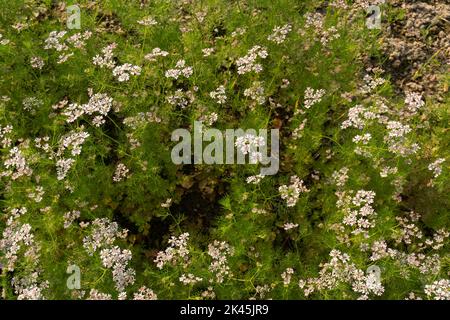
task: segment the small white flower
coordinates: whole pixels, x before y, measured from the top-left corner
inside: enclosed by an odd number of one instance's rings
[[[168,78],[172,78],[177,79],[182,75],[187,78],[191,76],[193,72],[193,68],[188,66],[186,68],[185,64],[185,60],[179,60],[176,64],[175,68],[174,69],[170,69],[165,72],[165,76]]]
[[[288,33],[291,31],[292,31],[292,26],[288,24],[285,25],[280,27],[281,26],[278,26],[273,29],[273,33],[266,38],[270,41],[276,42],[274,43],[279,44],[280,44],[284,42]]]
[[[294,175],[290,179],[291,185],[283,185],[279,187],[279,191],[281,195],[281,198],[286,200],[288,208],[289,207],[294,207],[297,202],[301,193],[309,192],[309,190],[304,186],[303,181],[298,178],[298,177]]]
[[[206,57],[210,56],[211,54],[215,52],[215,49],[213,48],[205,48],[203,49],[202,50],[203,56]]]
[[[165,202],[161,204],[161,207],[165,208],[169,208],[171,206],[172,202],[172,198],[167,198]]]
[[[305,90],[304,97],[304,107],[307,109],[311,108],[314,105],[320,102],[326,91],[322,89],[316,90],[313,89],[309,87]]]
[[[146,17],[142,19],[137,21],[138,24],[145,26],[153,26],[158,24],[158,23],[154,18],[150,17]]]
[[[225,93],[225,87],[222,85],[221,85],[214,91],[210,92],[210,97],[215,100],[219,104],[223,104],[226,102],[227,98],[226,94]]]
[[[261,181],[265,176],[258,174],[260,175],[249,176],[246,180],[246,181],[249,185],[250,183],[253,184],[259,184]]]
[[[130,79],[130,75],[140,75],[141,71],[141,67],[137,66],[127,63],[124,64],[119,66],[114,67],[113,72],[112,72],[119,82],[124,82],[129,80]]]
[[[261,72],[263,68],[260,64],[256,63],[257,58],[265,59],[268,55],[266,48],[256,45],[248,51],[247,55],[238,59],[236,63],[238,67],[238,74],[244,74],[253,71],[257,73]]]
[[[166,51],[164,51],[159,48],[154,48],[151,53],[145,55],[144,58],[149,61],[156,61],[156,58],[160,56],[163,57],[164,57],[170,54]]]
[[[38,56],[35,56],[31,58],[30,61],[31,66],[36,69],[40,69],[41,70],[45,64],[42,58]]]
[[[441,175],[442,171],[442,167],[441,164],[445,162],[445,159],[443,158],[439,158],[428,166],[428,170],[432,171],[433,173],[434,178],[436,178]]]
[[[298,227],[300,225],[296,224],[290,222],[288,222],[283,225],[283,229],[287,231]]]
[[[129,170],[123,163],[119,163],[116,168],[113,178],[113,181],[118,182],[128,177]]]

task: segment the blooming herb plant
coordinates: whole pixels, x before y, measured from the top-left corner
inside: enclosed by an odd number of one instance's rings
[[[384,12],[381,29],[366,28],[367,1],[266,0],[250,1],[80,1],[80,30],[66,27],[68,2],[11,0],[0,5],[0,286],[3,299],[444,299],[450,299],[449,212],[449,71],[450,53],[448,25],[450,6],[440,3],[433,7],[413,1],[372,1]],[[171,132],[179,128],[192,129],[195,121],[202,121],[207,128],[280,129],[280,172],[271,176],[260,175],[257,147],[270,144],[254,134],[239,137],[234,145],[255,161],[246,165],[220,164],[175,165],[171,159]],[[417,47],[402,38],[403,45],[388,46],[382,41],[394,41],[387,29],[390,23],[405,28]],[[78,267],[80,287],[68,286],[68,266]],[[435,11],[441,17],[425,32],[409,20],[414,13],[414,21],[426,24]],[[408,47],[415,62],[413,73],[400,48]],[[441,41],[439,51],[427,48],[437,38]],[[427,58],[416,56],[414,49],[422,52]],[[379,269],[378,277],[366,270]]]

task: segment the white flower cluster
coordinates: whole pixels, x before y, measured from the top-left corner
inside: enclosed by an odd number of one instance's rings
[[[440,260],[438,254],[433,254],[428,256],[423,253],[414,253],[416,252],[407,253],[394,249],[388,247],[385,241],[376,241],[372,246],[372,256],[369,258],[373,261],[375,261],[386,258],[390,258],[395,259],[398,265],[402,267],[402,274],[407,275],[408,273],[408,268],[414,268],[419,270],[423,274],[428,274],[437,275],[441,268]],[[441,248],[441,245],[438,245],[437,248]],[[424,249],[423,244],[422,245],[419,243]]]
[[[68,103],[69,101],[66,99],[64,99],[62,100],[57,103],[53,105],[52,104],[52,109],[55,110],[63,109]]]
[[[127,286],[133,284],[135,280],[135,273],[134,269],[127,267],[128,263],[132,258],[132,254],[130,250],[125,249],[123,250],[117,246],[113,246],[112,248],[105,248],[101,250],[100,255],[102,262],[103,266],[107,268],[112,269],[113,278],[117,291],[121,292],[124,291]]]
[[[441,175],[442,171],[442,166],[441,166],[445,161],[445,159],[444,158],[440,158],[428,165],[428,170],[432,171],[433,173],[433,177],[436,178]]]
[[[181,75],[187,78],[189,78],[193,73],[193,68],[185,65],[185,60],[179,60],[176,64],[175,68],[174,69],[170,69],[165,72],[165,77],[170,78],[178,79]]]
[[[148,123],[153,122],[159,123],[162,121],[161,120],[154,112],[150,111],[148,112],[140,112],[135,116],[128,117],[123,120],[123,124],[130,127],[134,129],[136,129]]]
[[[142,286],[142,287],[138,289],[138,291],[134,293],[133,300],[157,300],[157,295],[150,289],[144,286]]]
[[[45,152],[47,153],[51,153],[52,151],[50,146],[48,142],[50,141],[50,137],[49,136],[46,136],[42,137],[38,137],[34,140],[36,148],[41,149]]]
[[[68,53],[66,54],[62,54],[59,56],[59,60],[56,62],[59,64],[61,64],[67,61],[70,57],[74,55],[74,53]]]
[[[9,125],[7,125],[4,127],[3,128],[0,124],[0,140],[1,138],[0,144],[2,147],[3,148],[8,148],[12,145],[12,141],[10,137],[10,136],[13,131],[13,126]]]
[[[11,272],[15,270],[19,255],[28,260],[32,264],[23,269],[19,273],[15,272],[11,282],[18,300],[35,300],[44,299],[43,290],[48,288],[48,282],[46,281],[39,283],[39,251],[39,247],[32,232],[32,228],[30,224],[21,222],[20,218],[28,212],[24,206],[20,208],[13,208],[8,215],[5,215],[6,224],[0,240],[0,248],[1,262],[5,263],[5,269]]]
[[[58,150],[57,152],[57,156],[61,156],[64,154],[65,150],[70,150],[70,154],[73,156],[76,156],[80,154],[82,149],[82,145],[85,141],[90,135],[90,134],[84,131],[77,131],[73,130],[60,139]]]
[[[408,116],[412,116],[417,114],[418,110],[420,110],[425,104],[425,103],[422,98],[422,95],[418,93],[412,92],[406,92],[406,96],[405,101],[406,108],[405,115]]]
[[[376,225],[375,224],[374,219],[377,215],[371,205],[374,203],[375,194],[376,193],[372,191],[358,190],[355,196],[351,200],[351,205],[346,205],[343,209],[345,215],[343,221],[344,224],[352,227],[355,229],[351,232],[354,234],[359,234],[361,233],[368,237],[368,230]]]
[[[418,144],[416,143],[409,144],[405,136],[412,131],[409,125],[401,123],[397,121],[388,121],[386,127],[388,131],[388,135],[384,137],[384,141],[388,144],[388,148],[390,152],[400,155],[404,157],[417,152],[420,148]]]
[[[93,64],[103,68],[105,67],[109,69],[113,69],[115,66],[114,56],[113,51],[117,46],[117,44],[115,43],[111,43],[111,44],[105,47],[101,50],[102,54],[103,55],[98,55],[94,56],[93,60]]]
[[[363,80],[364,82],[360,88],[360,92],[363,94],[368,94],[372,92],[375,88],[385,83],[387,81],[383,78],[375,78],[372,76],[368,74],[364,76]]]
[[[86,31],[83,33],[77,33],[71,36],[65,40],[63,39],[67,32],[65,31],[52,31],[49,35],[45,42],[44,49],[48,50],[53,49],[60,53],[58,60],[58,64],[64,63],[69,57],[73,56],[73,52],[67,52],[70,49],[69,44],[75,48],[82,49],[85,45],[85,41],[89,39],[92,35],[92,32]]]
[[[89,39],[92,35],[92,32],[90,31],[86,31],[83,33],[77,33],[69,37],[66,41],[70,44],[76,48],[80,49],[84,47],[85,45],[85,41]]]
[[[263,83],[259,81],[254,81],[251,87],[244,90],[244,95],[245,97],[249,97],[253,100],[260,105],[264,104],[265,102],[264,90]]]
[[[210,92],[210,97],[215,100],[218,104],[223,104],[226,102],[227,98],[225,91],[225,87],[222,85],[221,85],[214,91]]]
[[[172,105],[177,106],[183,109],[190,105],[195,99],[195,97],[192,91],[188,90],[189,91],[184,91],[181,89],[177,89],[173,95],[167,96],[167,101]]]
[[[16,208],[12,209],[9,217],[6,222],[6,227],[3,231],[2,238],[0,241],[0,251],[3,255],[3,257],[6,261],[6,268],[10,271],[14,271],[19,252],[24,247],[28,248],[28,252],[32,253],[32,247],[34,244],[34,236],[31,232],[32,227],[29,223],[23,224],[18,221],[19,217],[27,213],[27,209],[24,207],[18,209]],[[25,253],[26,257],[29,254]]]
[[[281,83],[280,88],[284,88],[282,89],[289,87],[290,83],[289,79],[284,78],[283,80],[282,78],[282,85]]]
[[[372,135],[369,133],[367,133],[362,135],[357,135],[353,137],[352,141],[357,144],[357,145],[354,150],[355,154],[357,154],[363,156],[370,158],[372,155],[368,150],[370,149],[364,148],[369,142],[372,138]]]
[[[20,31],[25,30],[29,28],[30,26],[31,25],[27,22],[17,22],[14,24],[10,26],[15,29],[18,32],[22,32]],[[0,37],[1,39],[1,35]]]
[[[140,75],[141,71],[141,67],[127,63],[115,67],[112,72],[119,82],[125,82],[129,80],[130,79],[130,75]]]
[[[347,128],[352,127],[362,130],[364,128],[367,117],[364,117],[367,113],[365,108],[361,105],[356,105],[356,106],[349,109],[348,114],[348,119],[343,122],[341,126],[342,130]],[[361,115],[363,115],[363,118],[361,118]]]
[[[231,37],[234,38],[240,35],[244,35],[246,33],[246,29],[244,28],[237,28],[236,30],[231,33]]]
[[[312,27],[313,28],[317,30],[319,30],[323,29],[323,25],[324,19],[323,15],[317,12],[315,13],[311,13],[309,12],[304,15],[304,16],[306,19],[305,23],[305,27],[310,28]]]
[[[267,294],[271,293],[272,287],[266,284],[263,285],[259,285],[255,287],[255,296],[259,296],[259,299],[266,299]],[[257,297],[252,297],[251,300],[255,300],[256,298]]]
[[[294,270],[291,268],[287,268],[281,275],[281,277],[283,281],[284,286],[288,286],[291,282],[292,276],[294,274]]]
[[[95,289],[91,289],[88,297],[87,300],[112,300],[112,296],[109,294],[104,293],[100,292],[99,291]]]
[[[80,211],[76,210],[71,211],[67,212],[64,215],[64,229],[66,229],[70,227],[70,226],[73,222],[74,221],[80,217]]]
[[[433,299],[436,300],[450,300],[450,280],[448,279],[441,279],[435,281],[431,284],[429,285],[425,285],[425,293],[428,297]]]
[[[44,188],[41,186],[36,186],[35,190],[34,191],[29,193],[28,196],[29,198],[37,203],[41,202],[45,193]]]
[[[15,288],[15,292],[18,296],[17,297],[18,300],[43,300],[42,290],[45,289],[41,287],[36,285],[32,285],[32,286],[21,289],[19,289]]]
[[[38,99],[35,97],[27,97],[22,102],[24,110],[29,111],[33,116],[35,113],[37,108],[38,110],[43,104],[42,100]]]
[[[437,254],[430,255],[428,256],[423,253],[406,253],[398,251],[396,253],[396,258],[400,263],[400,265],[412,267],[418,269],[420,273],[425,274],[430,274],[435,276],[439,274],[441,267],[440,256]],[[404,272],[405,276],[408,272]]]
[[[114,60],[114,55],[113,50],[117,47],[117,43],[110,43],[112,44],[108,45],[102,49],[102,55],[97,54],[93,59],[92,57],[92,63],[97,66],[101,68],[105,68],[112,69],[116,66],[116,62]]]
[[[63,110],[62,114],[67,117],[67,122],[71,123],[75,121],[84,114],[88,115],[93,116],[93,124],[98,127],[105,123],[105,119],[104,119],[113,106],[114,100],[105,93],[99,93],[93,94],[92,90],[89,90],[89,99],[88,103],[80,105],[76,103],[72,103],[66,108]]]
[[[350,256],[338,250],[332,250],[330,253],[330,261],[321,265],[321,269],[318,278],[307,278],[309,279],[299,281],[299,287],[303,290],[306,297],[315,291],[332,290],[336,288],[343,283],[347,283],[351,285],[354,292],[361,294],[360,299],[368,299],[370,294],[381,296],[384,291],[381,281],[374,281],[373,275],[367,275],[361,270],[356,267],[354,263],[350,263]]]
[[[250,176],[246,179],[246,182],[249,184],[258,184],[262,181],[261,180],[266,176],[259,174],[258,175]]]
[[[194,285],[197,283],[202,281],[203,279],[199,277],[194,276],[193,274],[183,274],[179,277],[179,281],[185,285]]]
[[[203,56],[206,57],[210,56],[211,54],[215,52],[215,49],[213,48],[205,48],[203,49],[202,50]]]
[[[216,240],[214,242],[208,245],[208,255],[213,259],[209,267],[209,271],[215,275],[215,281],[221,284],[226,276],[232,276],[228,264],[228,258],[234,254],[234,248],[225,242]],[[211,278],[210,282],[214,281]]]
[[[165,264],[169,263],[176,264],[178,261],[185,265],[188,264],[189,258],[189,251],[187,245],[189,238],[189,233],[183,233],[178,237],[172,236],[169,240],[169,247],[164,251],[158,252],[157,256],[154,261],[159,269],[163,268]]]
[[[199,121],[203,121],[204,122],[208,125],[211,125],[215,123],[218,119],[218,114],[216,112],[212,112],[212,113],[204,115],[202,115],[199,119]]]
[[[206,299],[210,299],[212,300],[216,298],[216,295],[213,289],[213,287],[209,286],[206,290],[201,293],[202,298]]]
[[[305,30],[300,31],[301,36],[306,34],[306,29],[311,30],[316,36],[315,40],[320,41],[323,46],[325,46],[331,41],[340,38],[340,34],[339,34],[337,29],[333,26],[327,29],[324,26],[324,21],[325,19],[323,15],[319,13],[308,13],[304,15],[306,19],[305,24]]]
[[[384,258],[389,257],[394,258],[397,254],[396,250],[388,248],[387,243],[383,240],[378,240],[373,243],[371,249],[371,253],[370,260],[373,261],[377,261]]]
[[[42,58],[38,56],[33,56],[35,57],[31,57],[30,61],[31,67],[37,69],[41,70],[45,64],[43,59]]]
[[[401,140],[403,141],[390,141],[388,145],[388,147],[389,151],[395,154],[397,154],[403,157],[406,157],[412,154],[416,154],[420,147],[417,143],[413,143],[409,145],[405,143],[405,141]]]
[[[401,273],[407,277],[409,271],[408,268],[418,269],[420,273],[425,274],[437,275],[440,272],[441,268],[440,258],[438,254],[426,255],[423,253],[410,252],[406,253],[392,248],[389,248],[384,240],[380,240],[373,243],[371,248],[372,254],[370,258],[373,262],[381,259],[388,258],[394,259],[398,265],[402,268]],[[444,230],[440,230],[435,235],[433,239],[428,239],[423,243],[414,243],[412,246],[407,244],[409,250],[418,247],[418,250],[422,250],[430,247],[436,250],[441,248],[445,239],[449,235]],[[430,246],[425,244],[430,243]],[[438,239],[436,242],[433,240]]]
[[[403,217],[396,217],[397,222],[398,221],[400,229],[400,233],[396,237],[396,243],[398,244],[403,242],[408,245],[412,244],[413,240],[417,239],[421,239],[423,237],[423,233],[415,223],[418,222],[421,216],[417,212],[411,211],[407,216]]]
[[[403,243],[407,245],[411,245],[416,241],[423,239],[424,237],[423,233],[420,229],[416,224],[420,219],[421,215],[413,211],[412,210],[409,214],[403,217],[395,217],[398,223],[400,228],[400,232],[396,235],[395,240],[397,244]],[[416,243],[418,250],[422,250],[430,248],[437,250],[443,247],[445,240],[449,237],[450,233],[444,229],[440,229],[434,233],[432,238],[426,239],[422,242],[418,242]]]
[[[292,229],[296,228],[300,225],[290,222],[288,222],[283,225],[283,229],[286,231],[288,231]]]
[[[5,38],[4,38],[2,34],[0,34],[0,45],[6,45],[10,43],[10,40]]]
[[[268,40],[277,43],[275,44],[280,44],[284,42],[288,33],[292,31],[292,26],[289,24],[287,24],[283,26],[277,26],[271,31],[274,32],[267,37]]]
[[[88,251],[89,255],[93,255],[97,249],[104,247],[111,246],[116,239],[117,238],[126,238],[128,232],[129,231],[125,229],[121,231],[118,224],[116,222],[112,222],[106,218],[96,218],[92,223],[92,228],[91,233],[83,238],[83,247]]]
[[[292,139],[295,140],[299,139],[303,136],[303,132],[306,125],[308,119],[304,119],[297,128],[294,129],[292,133]]]
[[[291,184],[289,185],[283,185],[279,187],[279,191],[282,199],[286,200],[287,206],[290,207],[294,207],[297,202],[301,193],[309,192],[309,190],[304,186],[303,182],[304,181],[299,179],[296,175],[292,176],[291,176],[290,180]]]
[[[386,127],[388,131],[388,137],[391,138],[401,138],[403,137],[410,132],[411,132],[411,129],[408,124],[404,125],[397,121],[389,121]]]
[[[54,49],[57,51],[63,51],[68,50],[68,46],[66,45],[62,39],[65,35],[68,32],[64,31],[59,31],[61,32],[55,31],[51,31],[47,39],[45,40],[45,44],[44,49]]]
[[[322,98],[325,94],[325,90],[321,89],[315,90],[309,87],[305,90],[304,97],[304,107],[307,109],[311,108],[314,105],[320,102],[321,102]]]
[[[408,293],[410,294],[403,300],[423,300],[422,297],[418,296],[413,292]]]
[[[172,204],[172,198],[167,198],[165,202],[160,204],[161,207],[164,208],[169,208]]]
[[[28,165],[25,158],[22,154],[21,150],[17,146],[9,149],[9,156],[4,162],[5,168],[10,170],[1,172],[0,176],[10,176],[13,181],[23,176],[31,176],[33,171]]]
[[[40,272],[38,271],[34,271],[24,276],[17,276],[13,277],[11,281],[14,288],[14,292],[17,296],[17,300],[44,300],[43,291],[49,287],[48,280],[41,283],[38,283]]]
[[[381,168],[380,175],[381,177],[385,178],[389,175],[393,175],[397,173],[398,172],[398,168],[397,167],[393,167],[385,166]]]
[[[346,182],[347,182],[349,177],[348,174],[349,170],[347,167],[343,167],[338,171],[334,171],[331,177],[331,178],[336,185],[336,186],[340,188],[345,186]]]
[[[117,182],[122,181],[122,180],[127,178],[128,176],[129,170],[123,163],[119,163],[116,168],[113,178],[113,181]]]
[[[262,160],[262,153],[259,151],[260,147],[266,146],[266,142],[264,137],[251,134],[245,134],[247,135],[237,137],[235,145],[243,155],[249,154],[250,163],[255,164]]]
[[[329,5],[334,8],[347,10],[349,7],[349,6],[346,2],[346,0],[335,0],[331,2],[330,3]]]
[[[353,137],[352,141],[355,143],[359,144],[360,143],[364,145],[367,145],[371,139],[372,137],[370,133],[368,133],[361,135],[357,135]]]
[[[152,17],[146,17],[142,19],[137,21],[138,24],[145,26],[153,26],[158,24],[158,22]]]
[[[258,45],[252,47],[244,57],[239,58],[236,62],[238,69],[238,74],[245,74],[253,71],[257,73],[261,72],[263,69],[262,65],[256,62],[257,58],[265,59],[268,55],[266,48]]]
[[[141,75],[141,67],[127,63],[120,65],[116,65],[114,58],[113,50],[117,47],[117,43],[113,43],[101,49],[102,55],[97,54],[97,55],[93,57],[93,64],[98,66],[101,68],[105,68],[112,69],[112,75],[120,82],[125,82],[129,80],[131,75]]]
[[[340,37],[340,35],[337,30],[336,27],[333,26],[321,32],[320,41],[323,46],[327,45],[327,44],[333,40],[339,39]]]
[[[66,177],[68,172],[72,166],[74,164],[75,160],[71,158],[66,158],[68,159],[60,159],[56,162],[57,178],[58,180],[62,180]]]
[[[156,58],[160,56],[164,57],[170,54],[166,51],[164,51],[159,48],[154,48],[151,53],[146,54],[144,57],[147,60],[152,62],[157,60]]]
[[[397,118],[402,117],[402,113],[399,114],[393,111],[382,102],[373,107],[365,107],[358,105],[349,109],[348,114],[348,119],[343,122],[341,126],[342,129],[353,127],[362,130],[367,126],[371,125],[375,121],[386,127],[388,134],[384,137],[384,141],[387,145],[389,151],[402,157],[406,157],[417,152],[421,147],[416,143],[410,142],[411,138],[407,136],[412,130],[409,125],[396,120],[392,120],[389,116],[397,116]],[[370,157],[373,155],[368,151],[359,146],[355,149],[355,153]]]

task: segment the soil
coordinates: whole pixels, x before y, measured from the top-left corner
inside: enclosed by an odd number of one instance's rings
[[[443,102],[443,96],[448,90],[448,82],[446,83],[444,77],[449,70],[450,60],[450,1],[440,0],[419,1],[411,0],[390,0],[389,4],[398,9],[399,17],[392,22],[384,22],[382,42],[382,48],[387,58],[384,66],[387,72],[391,75],[393,83],[398,91],[410,91],[422,93],[426,98],[436,98],[439,102]]]

